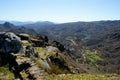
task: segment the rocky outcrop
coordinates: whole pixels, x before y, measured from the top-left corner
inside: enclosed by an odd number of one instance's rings
[[[24,80],[28,79],[31,80],[42,80],[47,77],[49,76],[47,72],[45,72],[44,68],[40,68],[42,67],[38,66],[38,63],[42,63],[40,64],[43,65],[43,60],[33,57],[32,58],[26,57],[22,56],[24,55],[19,54],[15,55],[17,56],[16,61],[19,65],[19,67],[20,73]],[[24,70],[25,72],[28,76],[24,77],[24,73],[23,75]],[[46,63],[45,61],[44,64]]]
[[[1,32],[0,35],[0,66],[7,64],[9,64],[9,70],[12,71],[13,71],[15,78],[19,78],[18,77],[22,80],[22,78],[19,71],[19,66],[17,62],[16,63],[16,58],[15,54],[19,52],[20,52],[20,51],[22,48],[22,46],[20,38],[15,35],[14,33],[8,32]],[[14,67],[14,71],[13,69]]]
[[[7,32],[1,32],[0,35],[0,53],[16,53],[20,51],[22,47],[20,38],[18,37],[14,34],[10,32],[5,33]]]
[[[44,38],[41,36],[42,37],[38,36],[34,36],[26,34],[18,34],[18,35],[21,39],[23,43],[23,39],[24,41],[28,41],[31,45],[32,43],[32,46],[37,47],[43,47],[49,44],[47,43],[48,41],[47,37]]]
[[[0,65],[2,65],[8,62],[9,64],[9,60],[13,61],[12,60],[14,61],[15,57],[14,59],[13,53],[14,54],[20,51],[22,47],[20,38],[18,37],[14,34],[10,32],[0,32]]]
[[[14,33],[8,32],[3,32],[1,33],[0,34],[0,64],[6,61],[9,65],[10,70],[13,71],[15,78],[16,79],[25,80],[29,79],[36,80],[40,80],[49,76],[49,74],[47,73],[53,74],[70,73],[79,73],[80,68],[76,63],[65,51],[65,46],[60,43],[56,41],[55,40],[52,44],[48,43],[48,41],[47,37],[43,39],[37,36],[33,36],[26,34],[18,34],[18,36],[17,37]],[[23,49],[22,50],[22,51],[19,50]]]

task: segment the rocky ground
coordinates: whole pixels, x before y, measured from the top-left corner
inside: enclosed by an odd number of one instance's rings
[[[8,32],[2,32],[4,33],[0,33],[0,66],[2,67],[6,65],[9,69],[10,73],[14,75],[11,79],[9,78],[11,80],[14,78],[14,79],[27,80],[41,80],[47,77],[49,77],[50,74],[68,74],[84,72],[88,73],[90,71],[77,64],[68,54],[63,45],[58,42],[48,43],[48,41],[47,37],[36,36],[32,36],[27,34],[19,34],[15,35],[14,33]],[[4,76],[3,74],[2,76]]]

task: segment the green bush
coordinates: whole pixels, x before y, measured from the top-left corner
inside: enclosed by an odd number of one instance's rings
[[[84,54],[86,58],[86,61],[89,63],[95,63],[97,61],[101,61],[102,59],[100,56],[89,50],[85,50],[85,53]]]

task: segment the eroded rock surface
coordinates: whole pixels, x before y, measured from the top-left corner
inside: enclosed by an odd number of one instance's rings
[[[3,53],[16,53],[20,51],[22,47],[20,38],[13,33],[9,32],[0,32],[0,52]]]

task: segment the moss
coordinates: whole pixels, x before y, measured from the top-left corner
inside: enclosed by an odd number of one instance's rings
[[[23,46],[32,46],[34,44],[30,43],[22,43]]]
[[[26,37],[30,37],[29,36],[28,34],[23,34],[25,33],[19,35],[21,35]]]

